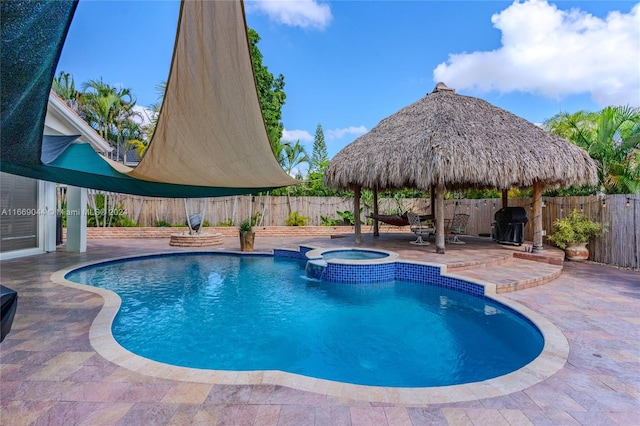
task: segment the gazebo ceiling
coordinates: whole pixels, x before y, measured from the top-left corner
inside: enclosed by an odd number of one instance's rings
[[[481,99],[457,94],[439,82],[432,93],[383,120],[370,131],[342,149],[331,161],[325,172],[325,185],[336,188],[352,188],[358,186],[366,188],[395,189],[410,187],[429,190],[432,185],[443,184],[448,188],[491,187],[502,189],[513,187],[529,187],[537,180],[546,187],[597,184],[597,166],[584,150],[528,121]]]

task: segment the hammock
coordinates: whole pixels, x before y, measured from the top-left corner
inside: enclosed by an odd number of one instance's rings
[[[409,221],[407,217],[407,211],[401,215],[397,214],[391,215],[384,215],[380,214],[376,215],[372,213],[368,216],[372,219],[394,226],[405,226],[409,225]],[[420,215],[420,221],[422,222],[429,219],[433,219],[433,215],[429,214],[430,215]]]

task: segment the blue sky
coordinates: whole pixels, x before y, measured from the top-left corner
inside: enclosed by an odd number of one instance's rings
[[[248,25],[259,33],[263,61],[272,73],[285,75],[287,100],[283,110],[284,140],[301,140],[310,152],[317,124],[323,125],[330,158],[347,144],[376,125],[381,120],[432,91],[437,81],[442,81],[462,94],[479,97],[537,124],[561,111],[598,110],[607,105],[640,105],[640,3],[628,1],[451,1],[363,1],[265,0],[245,2]],[[140,106],[147,106],[157,100],[156,85],[167,78],[174,41],[179,5],[176,1],[104,1],[80,0],[57,68],[74,75],[77,86],[90,79],[101,79],[110,84],[131,88]]]

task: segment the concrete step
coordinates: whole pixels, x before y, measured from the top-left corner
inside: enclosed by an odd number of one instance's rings
[[[463,278],[469,278],[495,284],[497,293],[503,293],[525,289],[545,284],[559,277],[562,271],[562,265],[553,264],[519,258],[511,258],[497,265],[492,265],[470,269],[450,271],[456,276]]]

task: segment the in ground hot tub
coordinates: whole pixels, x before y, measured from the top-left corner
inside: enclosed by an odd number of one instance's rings
[[[369,283],[389,281],[395,278],[395,262],[398,257],[397,253],[383,250],[348,248],[333,248],[331,249],[315,249],[305,253],[308,260],[306,267],[306,275],[312,278],[335,282],[358,283]]]

